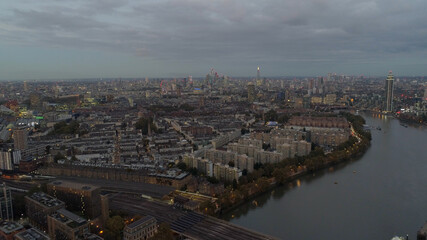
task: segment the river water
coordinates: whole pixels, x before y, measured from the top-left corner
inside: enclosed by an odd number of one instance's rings
[[[282,239],[297,240],[304,239],[351,240],[368,239],[379,240],[383,239],[388,240],[397,235],[402,237],[409,233],[409,239],[416,239],[416,233],[427,219],[427,128],[418,126],[403,127],[398,120],[372,114],[364,114],[367,124],[373,127],[371,146],[362,158],[319,172],[314,175],[306,176],[290,184],[273,190],[256,198],[256,202],[250,202],[227,214],[224,218],[231,222]],[[374,129],[378,126],[382,127],[381,131]]]

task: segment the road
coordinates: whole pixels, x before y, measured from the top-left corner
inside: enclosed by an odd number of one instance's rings
[[[134,195],[126,194],[112,194],[110,201],[110,208],[112,209],[125,211],[131,214],[150,215],[154,217],[160,222],[166,222],[170,224],[172,230],[192,239],[199,239],[214,240],[218,239],[239,240],[275,239],[275,238],[235,225],[225,221],[189,211],[184,211],[174,208],[173,206],[158,202],[146,200]]]

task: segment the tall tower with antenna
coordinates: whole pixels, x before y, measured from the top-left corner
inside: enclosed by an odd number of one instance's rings
[[[258,65],[257,70],[256,84],[258,87],[263,85],[262,80],[260,76],[260,68]]]

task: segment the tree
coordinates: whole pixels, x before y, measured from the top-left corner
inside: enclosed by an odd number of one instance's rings
[[[272,172],[274,171],[274,167],[273,164],[267,163],[263,166],[264,174],[263,172],[263,176],[270,177],[272,176]]]
[[[184,171],[185,169],[186,171],[187,167],[186,163],[182,162],[179,162],[176,166],[180,169]]]
[[[255,171],[256,170],[262,168],[263,166],[263,164],[261,163],[255,163],[254,166]]]
[[[140,118],[135,124],[135,128],[138,129],[140,129],[142,132],[142,134],[147,135],[148,133],[148,126],[150,125],[151,132],[152,131],[157,133],[158,132],[157,128],[153,122],[153,119],[151,118]]]
[[[152,239],[155,240],[173,240],[173,233],[170,228],[170,225],[167,223],[164,222],[159,225],[159,226],[156,233],[154,235]]]
[[[236,179],[233,179],[232,185],[233,189],[237,189],[238,185]]]
[[[315,147],[313,151],[310,152],[309,157],[320,156],[325,156],[324,151],[322,147]]]
[[[80,125],[77,121],[73,120],[68,124],[64,121],[59,122],[54,125],[54,129],[48,134],[52,135],[69,134],[78,134],[80,131]]]
[[[250,130],[245,128],[242,128],[241,131],[241,135],[243,135],[247,133],[250,133]]]
[[[207,179],[207,181],[213,184],[215,184],[219,183],[219,180],[214,177],[207,176],[209,177],[205,178]]]
[[[262,148],[263,150],[267,150],[271,147],[269,142],[268,144],[266,143],[262,143]]]
[[[216,206],[211,200],[206,200],[201,203],[200,202],[200,206],[199,210],[204,213],[209,215],[213,215],[215,214]]]
[[[198,150],[198,145],[197,144],[193,144],[193,150],[196,151]]]
[[[267,121],[277,121],[278,117],[278,115],[276,111],[272,109],[270,110],[267,112],[266,112],[264,116],[266,122]]]
[[[193,168],[195,167],[191,168],[188,170],[193,176],[197,176],[199,173],[197,169],[198,168]]]
[[[59,152],[54,156],[54,161],[57,162],[59,160],[67,158],[62,154]]]
[[[290,116],[286,114],[283,114],[279,116],[278,119],[278,123],[283,124],[287,122],[288,122],[288,121],[290,118]]]
[[[186,103],[185,103],[183,104],[179,107],[179,108],[185,111],[193,111],[196,109],[190,105]]]
[[[273,172],[272,174],[275,179],[277,183],[282,184],[284,184],[287,180],[291,172],[290,167],[286,167],[284,168],[276,168]]]
[[[239,183],[242,185],[244,185],[248,183],[248,180],[246,176],[243,175],[239,177]]]
[[[110,234],[113,238],[111,239],[117,239],[117,240],[121,239],[121,233],[125,225],[124,220],[121,216],[116,215],[116,216],[113,217],[108,219],[106,223],[106,229],[108,233],[109,236]]]

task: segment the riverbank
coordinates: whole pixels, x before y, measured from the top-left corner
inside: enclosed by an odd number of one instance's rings
[[[277,164],[266,164],[261,166],[249,175],[241,178],[238,185],[227,187],[223,194],[218,197],[217,205],[207,203],[203,205],[204,213],[218,217],[220,217],[259,196],[278,186],[289,183],[298,178],[335,165],[360,158],[370,146],[371,134],[363,129],[363,125],[366,121],[360,116],[353,115],[348,113],[342,113],[352,125],[355,135],[346,142],[337,147],[337,149],[328,154],[324,154],[323,149],[317,148],[311,152],[308,156],[285,160]]]
[[[345,239],[349,240],[368,239],[390,239],[394,236],[405,236],[409,234],[410,239],[416,238],[416,233],[426,220],[427,203],[427,192],[422,190],[427,179],[427,168],[424,151],[427,128],[423,127],[403,127],[396,118],[382,117],[375,114],[359,113],[366,121],[366,125],[379,127],[383,130],[371,130],[372,138],[369,148],[360,159],[353,161],[348,161],[305,176],[261,195],[223,216],[222,218],[239,225],[275,236],[281,239],[329,239],[334,240]],[[252,204],[253,200],[257,201],[257,205]],[[404,215],[405,221],[401,220]]]
[[[217,214],[214,216],[221,218],[225,215],[233,211],[243,205],[253,200],[259,196],[286,184],[292,183],[294,181],[300,178],[317,172],[322,170],[348,162],[355,161],[361,158],[367,150],[369,148],[366,148],[362,151],[358,152],[358,154],[352,156],[348,156],[348,159],[342,159],[338,161],[325,163],[321,166],[315,170],[309,170],[306,168],[303,170],[293,174],[286,178],[285,182],[279,183],[273,178],[268,179],[272,182],[269,188],[262,192],[249,196],[245,199],[226,209],[222,209],[219,214]]]
[[[412,125],[415,126],[427,126],[427,115],[425,115],[417,116],[413,114],[402,113],[398,114],[390,114],[392,113],[384,114],[386,113],[370,110],[364,110],[360,112],[363,112],[373,114],[383,115],[389,117],[395,118],[400,121],[399,122]]]

